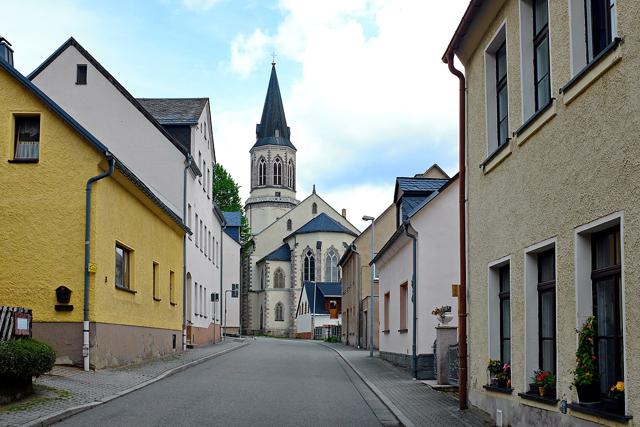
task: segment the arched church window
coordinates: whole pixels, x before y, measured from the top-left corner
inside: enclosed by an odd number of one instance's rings
[[[312,205],[312,214],[317,214],[317,204],[314,202]]]
[[[274,275],[274,288],[284,288],[285,286],[285,280],[284,273],[282,269],[278,267],[275,272]]]
[[[303,281],[308,281],[315,282],[315,259],[311,251],[312,250],[308,250],[304,257],[303,276]]]
[[[294,189],[294,183],[295,175],[293,161],[290,159],[288,163],[288,173],[287,177],[288,181],[288,187],[292,189]]]
[[[258,167],[259,183],[258,185],[266,185],[267,170],[265,158],[260,158]]]
[[[282,163],[279,157],[276,157],[273,168],[274,178],[274,185],[282,185]]]
[[[338,260],[338,256],[334,250],[330,250],[326,255],[325,266],[325,281],[334,282],[338,282],[338,265],[337,267]]]
[[[275,307],[275,321],[284,321],[284,308],[282,303],[280,302],[278,302]]]
[[[287,221],[287,230],[290,231],[292,230],[292,220],[290,219],[288,220]]]

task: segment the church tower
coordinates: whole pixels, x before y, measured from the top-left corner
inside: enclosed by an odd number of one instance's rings
[[[250,151],[251,167],[251,175],[250,196],[245,205],[246,214],[253,234],[257,234],[281,217],[300,202],[296,199],[296,149],[290,140],[290,129],[287,124],[274,61],[260,123],[256,125],[256,141]]]

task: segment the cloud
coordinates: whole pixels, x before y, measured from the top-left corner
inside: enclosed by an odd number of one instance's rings
[[[221,0],[182,0],[183,5],[189,9],[194,10],[209,10]]]
[[[365,229],[369,223],[361,219],[365,215],[377,217],[387,208],[392,204],[393,200],[394,182],[387,185],[377,185],[366,183],[359,185],[334,188],[326,192],[322,191],[322,188],[318,188],[319,195],[323,198],[340,213],[342,208],[347,210],[347,219],[361,231]]]
[[[293,81],[280,78],[288,121],[292,131],[292,141],[298,149],[298,180],[301,187],[309,189],[313,183],[318,184],[320,195],[331,194],[337,202],[348,203],[356,190],[368,195],[373,189],[391,188],[395,176],[421,172],[436,161],[448,169],[457,163],[457,82],[440,59],[468,1],[452,0],[436,11],[431,3],[423,0],[328,0],[321,2],[302,2],[294,0],[281,0],[278,5],[284,18],[268,38],[259,29],[249,36],[239,35],[231,45],[232,65],[239,56],[242,60],[233,69],[250,74],[257,60],[263,60],[268,43],[282,57],[300,64],[302,73]],[[357,196],[363,207],[354,206],[355,211],[377,209],[377,198]]]
[[[249,37],[242,34],[237,35],[231,42],[231,58],[230,65],[233,70],[243,77],[249,76],[254,69],[257,63],[265,58],[266,54],[266,49],[270,42],[270,38],[266,35],[258,27]]]

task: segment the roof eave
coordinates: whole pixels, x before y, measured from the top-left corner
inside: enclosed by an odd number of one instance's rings
[[[448,63],[450,57],[451,57],[455,54],[475,17],[481,5],[483,4],[484,0],[470,0],[469,4],[450,41],[442,57],[443,63]]]

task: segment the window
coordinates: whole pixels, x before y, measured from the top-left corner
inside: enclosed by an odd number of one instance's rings
[[[275,307],[275,321],[284,321],[284,308],[282,303],[278,302]]]
[[[206,191],[208,196],[210,195],[211,187],[211,173],[210,169],[207,169],[207,186]]]
[[[303,281],[310,281],[315,282],[315,259],[311,251],[312,250],[308,250],[305,255],[304,259],[303,274]]]
[[[170,271],[169,289],[169,293],[170,297],[169,300],[171,305],[176,305],[175,283],[175,273],[172,271]]]
[[[156,301],[160,301],[159,292],[159,264],[155,262],[153,262],[153,268],[152,272],[153,276],[153,299]]]
[[[206,194],[207,182],[207,173],[206,161],[203,161],[202,168],[201,170],[203,175],[201,183],[203,184],[203,190]]]
[[[289,160],[288,165],[288,172],[287,176],[288,182],[288,187],[292,189],[294,189],[295,183],[295,176],[293,160]]]
[[[596,354],[598,359],[601,391],[605,395],[611,386],[615,385],[617,381],[624,381],[623,334],[622,309],[621,262],[620,227],[616,226],[591,235],[592,269],[591,274],[593,298],[593,312],[597,319]]]
[[[197,282],[194,282],[194,294],[193,294],[195,299],[194,304],[194,315],[197,316],[199,315],[198,310],[199,312],[199,299],[200,301],[199,287]]]
[[[200,219],[200,225],[199,223],[200,231],[199,229],[200,239],[200,251],[203,252],[204,240],[206,237],[203,233],[203,221],[204,220]]]
[[[275,185],[282,185],[282,163],[279,157],[276,157],[273,168],[274,184]]]
[[[293,220],[289,219],[287,221],[287,231],[291,231],[292,229],[292,221]]]
[[[312,205],[312,213],[313,215],[317,214],[317,204],[314,202]]]
[[[187,216],[188,226],[190,228],[192,228],[192,208],[190,204],[188,204],[188,218]]]
[[[285,286],[285,279],[283,270],[279,267],[275,270],[274,277],[274,288],[284,288]]]
[[[120,288],[130,289],[130,271],[131,261],[130,263],[131,252],[130,250],[116,243],[115,252],[115,283],[116,287],[122,287]]]
[[[209,305],[206,297],[208,293],[206,287],[204,287],[203,290],[202,300],[203,302],[202,312],[204,317],[206,318],[208,314],[208,309]]]
[[[522,58],[523,114],[525,120],[536,112],[548,105],[551,100],[550,76],[549,41],[549,27],[548,0],[521,0],[521,54]]]
[[[400,285],[399,302],[399,331],[407,331],[407,311],[408,289],[408,285],[409,284],[405,283]]]
[[[208,236],[208,243],[211,249],[209,250],[208,259],[211,260],[212,258],[211,252],[213,247],[214,247],[211,234],[211,231],[209,231]]]
[[[571,34],[572,72],[574,76],[610,45],[617,35],[617,10],[616,6],[617,0],[570,0]]]
[[[334,282],[338,282],[338,266],[337,268],[338,257],[334,250],[330,250],[326,256],[325,263],[325,281]]]
[[[195,215],[195,243],[196,247],[199,247],[199,218],[197,212]]]
[[[204,254],[206,258],[208,255],[209,247],[209,243],[207,227],[205,224],[204,229],[203,239],[204,243],[203,245],[204,247]]]
[[[391,293],[387,292],[384,295],[384,303],[383,307],[384,315],[384,331],[388,332],[389,330],[389,310],[390,298],[390,294]]]
[[[258,185],[263,186],[261,185],[266,185],[266,178],[267,174],[266,167],[266,163],[265,159],[261,157],[258,164]]]
[[[485,78],[486,98],[487,150],[489,154],[495,151],[500,147],[508,142],[508,87],[507,64],[506,24],[503,24],[493,39],[489,44],[485,51]]]
[[[40,127],[40,115],[31,115],[29,116],[21,115],[19,116],[15,116],[15,135],[14,160],[29,161],[37,161],[39,157]]]
[[[232,290],[231,297],[234,298],[238,298],[239,296],[239,284],[232,284]]]
[[[502,363],[511,363],[510,329],[511,325],[510,318],[510,265],[501,266],[498,271],[499,277],[499,303],[500,335],[500,359]]]
[[[556,328],[555,309],[555,251],[552,249],[537,254],[538,274],[538,282],[537,286],[538,296],[538,351],[539,369],[556,373],[556,339],[555,332]]]
[[[215,247],[215,236],[213,236],[212,239],[212,247]],[[215,253],[212,259],[212,263],[215,265],[216,264]]]
[[[201,172],[203,169],[203,164],[202,155],[200,151],[198,153],[198,166]],[[202,185],[202,178],[200,175],[199,180],[199,181]]]
[[[77,64],[76,80],[76,84],[79,85],[86,85],[87,83],[87,65],[85,64]]]
[[[215,248],[216,265],[219,267],[219,243],[217,242],[216,241]]]

